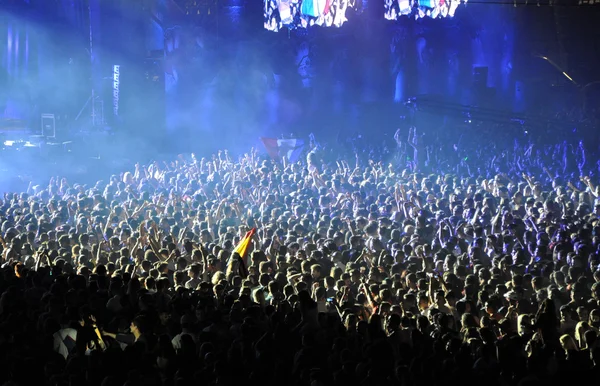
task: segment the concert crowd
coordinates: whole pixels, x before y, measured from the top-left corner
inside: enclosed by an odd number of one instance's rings
[[[171,163],[141,165],[90,187],[55,177],[42,186],[31,184],[26,192],[6,193],[1,201],[0,350],[0,384],[66,386],[296,385],[301,386],[526,385],[590,384],[599,375],[600,282],[600,202],[593,167],[582,143],[509,143],[504,147],[492,140],[433,143],[413,129],[397,130],[392,147],[344,150],[312,143],[302,160],[268,159],[254,149],[236,158],[225,151],[203,157],[181,155]]]

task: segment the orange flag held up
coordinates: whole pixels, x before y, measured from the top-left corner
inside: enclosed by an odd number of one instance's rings
[[[251,230],[247,232],[243,239],[241,240],[240,241],[234,250],[234,252],[237,252],[244,261],[248,252],[249,245],[251,241],[252,238],[256,232],[256,228],[252,228]]]
[[[252,228],[251,230],[247,232],[243,239],[237,245],[233,252],[239,254],[241,261],[240,260],[239,273],[243,278],[247,277],[248,273],[246,267],[246,260],[250,242],[251,242],[252,238],[256,232],[256,228]]]

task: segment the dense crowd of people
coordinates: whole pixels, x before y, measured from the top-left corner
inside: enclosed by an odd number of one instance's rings
[[[583,146],[558,144],[539,149],[530,144],[500,153],[462,141],[446,142],[453,151],[441,153],[413,128],[397,132],[393,162],[376,159],[374,149],[344,158],[314,144],[301,163],[262,158],[256,150],[235,159],[225,151],[206,158],[180,157],[172,163],[142,165],[91,187],[52,177],[46,186],[30,186],[27,192],[6,193],[1,203],[0,348],[0,383],[8,385],[239,385],[418,385],[457,384],[520,385],[588,383],[598,374],[600,313],[600,204],[593,178],[579,176],[587,162]],[[248,251],[237,248],[248,237]]]

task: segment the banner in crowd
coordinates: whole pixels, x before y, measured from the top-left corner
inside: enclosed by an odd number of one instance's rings
[[[293,163],[298,161],[306,143],[301,139],[286,139],[268,138],[262,137],[261,139],[266,150],[270,157],[276,160],[281,160],[284,155],[287,160]]]
[[[315,25],[329,27],[341,27],[347,20],[346,13],[349,9],[358,10],[357,3],[362,0],[264,0],[264,27],[268,30],[276,32],[284,27],[291,28],[295,28],[299,27],[304,28]]]

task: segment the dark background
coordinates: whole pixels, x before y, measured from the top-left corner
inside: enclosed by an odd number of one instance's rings
[[[275,33],[264,30],[261,0],[152,0],[0,0],[0,90],[0,119],[23,119],[33,128],[39,127],[39,113],[50,112],[58,115],[63,134],[100,129],[91,125],[88,110],[75,122],[93,88],[104,105],[104,128],[166,151],[212,151],[217,148],[244,149],[256,143],[259,136],[304,135],[313,132],[322,137],[345,138],[361,133],[390,133],[406,122],[412,111],[405,106],[406,99],[417,96],[419,109],[426,113],[420,124],[435,126],[443,116],[461,116],[468,105],[480,119],[509,119],[516,114],[533,122],[548,121],[567,130],[586,121],[593,131],[597,108],[597,82],[600,6],[555,2],[555,6],[474,1],[460,7],[453,19],[401,19],[394,22],[384,20],[382,5],[374,1],[365,2],[362,14],[347,13],[349,20],[343,27],[285,30]],[[112,114],[112,65],[121,65],[120,116]],[[90,22],[92,27],[92,44],[90,48]]]

